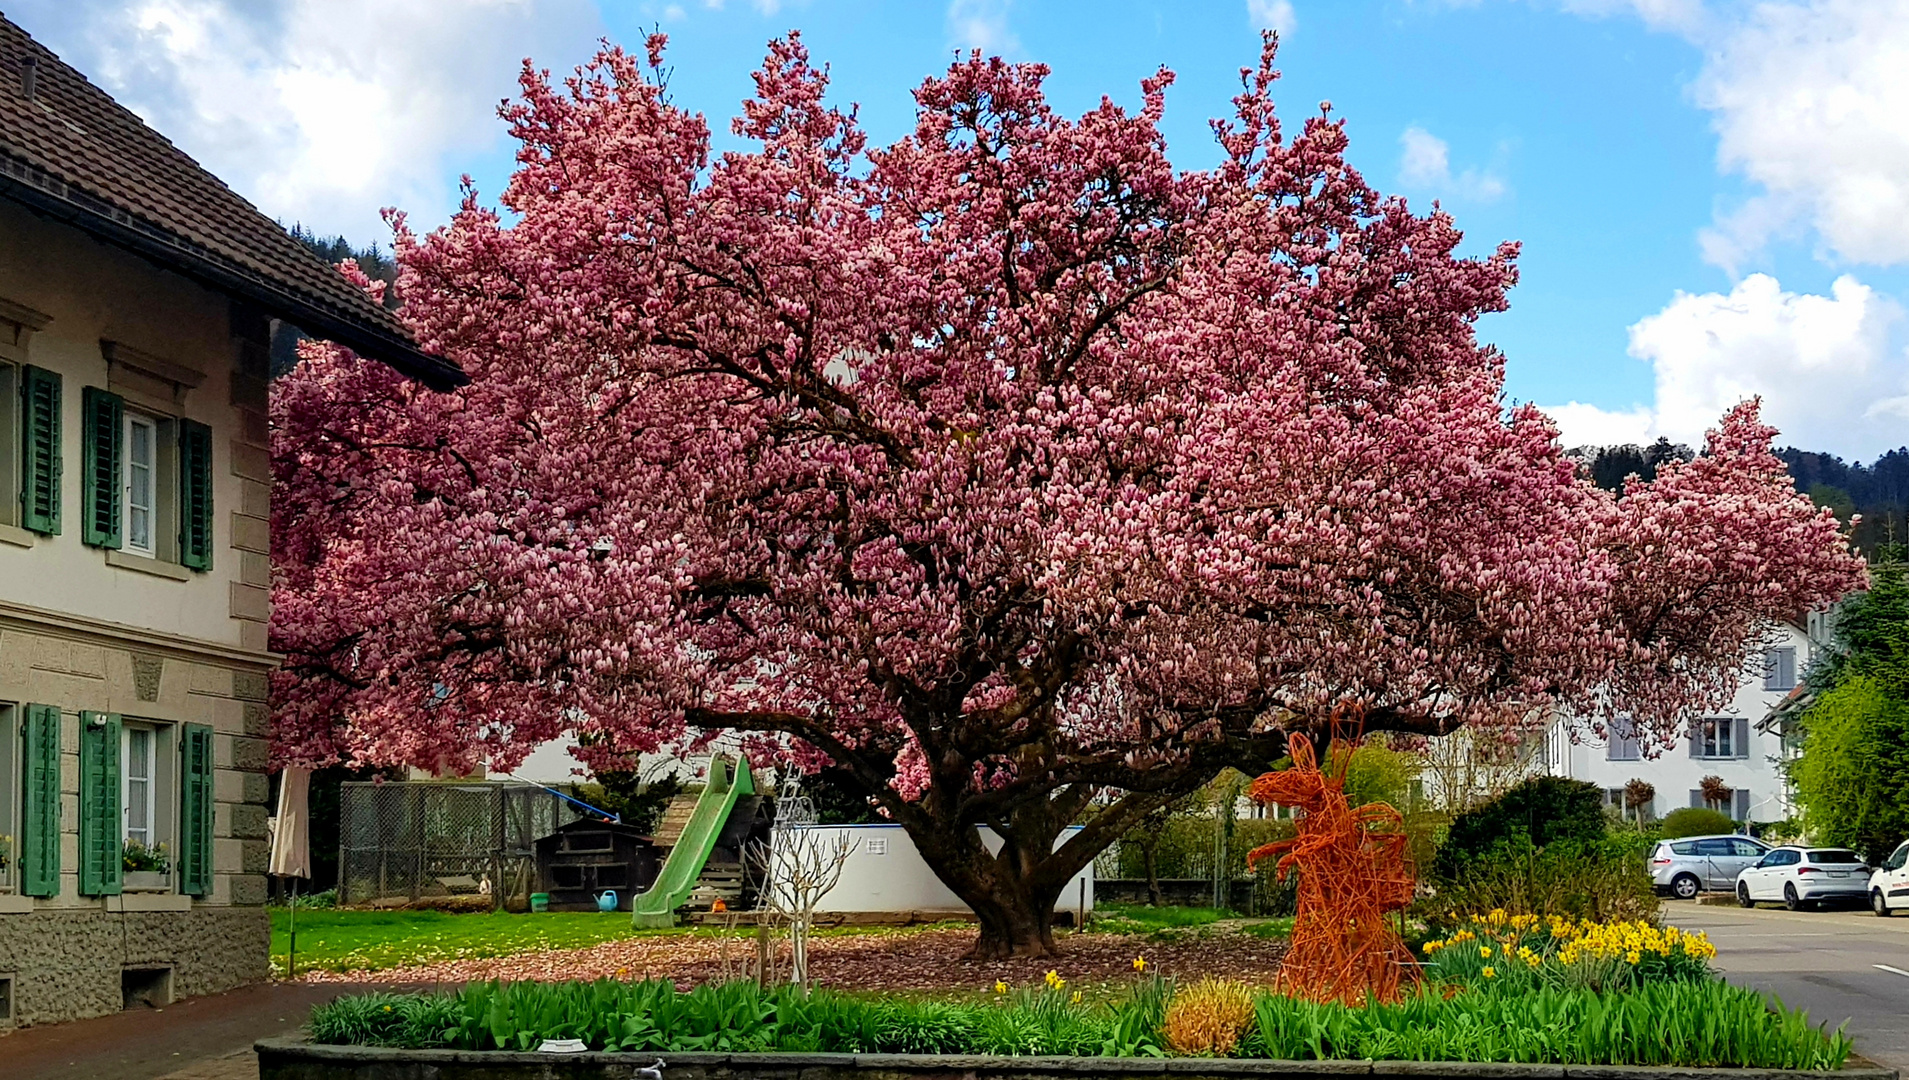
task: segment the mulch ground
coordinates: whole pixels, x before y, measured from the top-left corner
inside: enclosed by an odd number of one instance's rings
[[[1135,958],[1144,956],[1149,971],[1186,980],[1207,976],[1237,978],[1254,984],[1270,982],[1288,943],[1211,927],[1169,935],[1146,936],[1090,933],[1061,940],[1062,957],[978,962],[964,958],[976,935],[972,928],[931,927],[811,938],[811,974],[818,985],[855,990],[983,990],[998,980],[1017,987],[1039,982],[1052,969],[1077,986],[1132,978]],[[552,981],[609,977],[629,979],[669,978],[684,986],[741,976],[744,960],[753,957],[753,939],[727,938],[720,937],[683,935],[626,938],[585,948],[522,953],[503,957],[465,959],[373,972],[302,972],[300,981],[451,983],[491,979]]]

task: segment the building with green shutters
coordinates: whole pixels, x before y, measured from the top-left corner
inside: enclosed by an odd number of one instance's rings
[[[269,340],[280,322],[341,343],[440,389],[463,381],[455,366],[419,351],[394,316],[13,24],[0,17],[0,1027],[65,1020],[227,989],[268,975],[266,897],[270,573]]]

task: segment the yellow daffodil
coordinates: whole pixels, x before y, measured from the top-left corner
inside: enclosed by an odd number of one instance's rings
[[[1147,962],[1144,957],[1136,957],[1132,965],[1134,970],[1140,972],[1144,972],[1147,966]]]
[[[1080,1004],[1082,1001],[1082,993],[1078,991],[1073,993],[1071,1000],[1073,1004]]]
[[[1486,978],[1494,978],[1496,974],[1495,969],[1490,966],[1486,966],[1481,969],[1481,974]]]
[[[994,991],[997,995],[1006,994],[1009,988],[1007,984],[1003,981],[998,980],[994,985]]]

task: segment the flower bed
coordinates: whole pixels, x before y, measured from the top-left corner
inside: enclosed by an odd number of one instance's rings
[[[1555,988],[1628,989],[1655,982],[1700,982],[1714,977],[1707,963],[1717,952],[1702,932],[1690,933],[1641,921],[1601,923],[1494,912],[1471,916],[1464,926],[1445,938],[1428,941],[1423,947],[1429,977],[1463,986],[1493,983],[1510,989]]]
[[[533,1051],[546,1040],[579,1040],[590,1049],[652,1054],[717,1053],[970,1054],[1003,1056],[1154,1057],[1182,1054],[1292,1060],[1390,1060],[1761,1068],[1812,1070],[1841,1068],[1851,1049],[1846,1037],[1811,1026],[1803,1015],[1772,1007],[1757,993],[1712,980],[1646,983],[1632,989],[1469,987],[1448,992],[1430,988],[1397,1004],[1357,1007],[1307,1002],[1230,983],[1206,982],[1178,991],[1167,981],[1144,977],[1112,1004],[1089,1003],[1063,985],[1013,990],[979,1002],[896,997],[874,1001],[823,991],[804,998],[789,989],[763,991],[752,983],[708,984],[683,993],[666,980],[635,982],[473,984],[454,994],[348,996],[314,1010],[310,1030],[314,1043],[488,1051]]]

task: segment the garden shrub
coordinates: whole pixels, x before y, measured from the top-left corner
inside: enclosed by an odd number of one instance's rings
[[[1442,882],[1458,877],[1466,863],[1489,857],[1502,843],[1522,839],[1540,850],[1558,841],[1590,841],[1602,837],[1606,831],[1602,789],[1587,782],[1547,776],[1525,780],[1491,801],[1456,816],[1434,858],[1430,876]]]
[[[1736,827],[1733,819],[1723,812],[1708,808],[1687,807],[1674,810],[1665,815],[1657,833],[1661,838],[1670,839],[1692,836],[1733,833]]]
[[[1415,910],[1433,927],[1454,927],[1470,912],[1499,909],[1514,913],[1597,921],[1632,920],[1654,921],[1662,907],[1643,858],[1650,841],[1633,833],[1620,832],[1587,840],[1558,840],[1541,850],[1526,836],[1501,841],[1481,856],[1459,862],[1455,877],[1435,882],[1435,894],[1416,903]]]
[[[1175,994],[1165,1013],[1163,1030],[1167,1046],[1179,1054],[1193,1056],[1225,1056],[1230,1054],[1254,1014],[1253,993],[1246,985],[1234,980],[1216,980],[1209,977]]]

